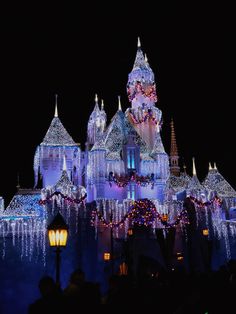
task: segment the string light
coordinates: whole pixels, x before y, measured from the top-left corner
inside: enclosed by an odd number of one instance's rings
[[[42,205],[44,205],[49,202],[52,201],[53,197],[56,196],[61,196],[61,198],[62,198],[66,201],[67,201],[72,204],[79,204],[83,202],[84,202],[87,196],[87,194],[86,194],[79,199],[73,199],[70,197],[61,193],[60,191],[56,191],[53,193],[45,199],[41,200],[39,200],[39,204]]]

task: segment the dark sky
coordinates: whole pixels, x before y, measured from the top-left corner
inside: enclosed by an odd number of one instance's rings
[[[156,105],[162,110],[164,122],[162,136],[166,151],[169,152],[170,140],[170,118],[174,118],[180,157],[184,159],[190,173],[191,158],[195,155],[198,177],[203,180],[207,172],[208,161],[216,161],[220,172],[236,188],[233,152],[234,146],[235,67],[235,57],[233,25],[229,7],[185,7],[177,3],[173,5],[167,2],[165,6],[154,8],[151,3],[136,4],[113,2],[105,6],[88,4],[82,8],[56,6],[52,9],[39,7],[25,8],[21,5],[2,12],[0,32],[1,44],[0,126],[1,146],[1,160],[0,195],[5,196],[7,204],[15,191],[17,172],[19,172],[21,186],[33,187],[33,159],[35,148],[42,140],[54,115],[54,94],[59,93],[59,117],[75,141],[84,144],[88,117],[94,105],[94,93],[104,100],[109,120],[117,110],[117,95],[121,95],[122,105],[125,110],[129,105],[126,93],[127,77],[132,68],[136,52],[137,36],[141,38],[142,48],[147,54],[151,66],[155,74],[159,101]]]

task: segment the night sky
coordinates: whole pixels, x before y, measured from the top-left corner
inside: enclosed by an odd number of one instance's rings
[[[163,111],[163,123],[162,138],[168,154],[170,145],[170,118],[174,119],[181,164],[184,160],[191,175],[191,157],[195,156],[198,177],[202,180],[207,173],[208,161],[216,162],[220,173],[236,188],[234,148],[235,140],[234,136],[235,76],[235,56],[233,27],[229,8],[221,7],[184,7],[179,4],[153,7],[148,3],[128,5],[115,2],[103,7],[89,3],[87,7],[62,7],[56,6],[52,9],[15,7],[3,13],[0,26],[1,52],[0,118],[1,160],[0,194],[9,202],[16,190],[17,172],[20,172],[20,186],[25,187],[33,187],[33,159],[36,146],[42,142],[54,114],[54,93],[59,95],[58,103],[59,117],[74,140],[84,146],[88,118],[94,106],[94,94],[104,99],[105,107],[109,121],[117,109],[117,95],[121,95],[122,106],[124,110],[129,106],[126,91],[127,78],[135,59],[138,35],[140,36],[143,50],[147,55],[155,76],[159,101],[156,105]]]

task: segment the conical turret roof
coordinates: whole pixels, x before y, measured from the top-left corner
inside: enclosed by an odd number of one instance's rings
[[[75,146],[76,144],[63,125],[58,116],[54,116],[54,117],[44,138],[42,143],[39,145],[52,146]]]
[[[120,110],[119,109],[113,117],[109,126],[108,127],[104,137],[104,142],[106,149],[107,149],[111,152],[117,152],[121,150],[122,148],[123,142],[126,136],[125,131],[124,117],[124,113]]]
[[[34,193],[18,193],[14,195],[11,201],[7,207],[1,214],[1,218],[7,217],[10,218],[21,218],[34,217],[38,217],[42,215],[44,211],[42,205],[40,205],[41,195],[40,193],[35,193],[35,190]]]
[[[156,156],[156,154],[161,153],[165,153],[165,151],[162,141],[160,134],[160,132],[157,132],[156,135],[154,146],[151,154],[152,156]]]
[[[192,173],[193,175],[191,179],[188,183],[187,189],[188,191],[192,191],[197,193],[201,191],[204,191],[205,189],[203,185],[202,186],[197,176],[195,162],[195,158],[192,158]]]
[[[145,59],[143,52],[141,48],[141,44],[139,38],[138,39],[138,44],[135,61],[133,67],[133,68],[129,75],[129,82],[137,81],[144,82],[154,82],[154,74],[148,63],[147,59]]]
[[[65,156],[64,154],[63,161],[63,170],[60,178],[56,184],[54,185],[53,190],[57,191],[61,191],[61,192],[66,194],[68,193],[68,189],[70,189],[73,185],[70,179],[69,178],[67,171],[66,160]]]
[[[219,172],[217,168],[216,167],[212,168],[209,167],[209,171],[206,177],[203,182],[204,187],[209,190],[214,191],[216,191],[219,196],[222,197],[236,197],[236,192],[232,187],[224,178]]]
[[[70,179],[69,178],[68,174],[66,170],[63,170],[60,178],[56,184],[54,185],[53,189],[59,191],[63,192],[64,190],[64,192],[68,190],[68,187],[74,186],[73,185]]]

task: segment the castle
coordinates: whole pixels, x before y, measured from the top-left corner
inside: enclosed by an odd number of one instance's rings
[[[157,260],[165,268],[175,254],[187,257],[187,243],[192,240],[194,244],[191,250],[198,254],[196,268],[205,269],[200,256],[202,238],[213,241],[217,239],[221,244],[220,249],[213,251],[221,256],[219,264],[234,256],[233,245],[233,238],[236,233],[234,215],[236,192],[222,176],[215,165],[209,164],[209,171],[204,181],[200,183],[197,176],[194,159],[192,177],[184,171],[180,171],[178,150],[176,140],[173,120],[171,124],[171,143],[170,156],[166,153],[161,139],[162,119],[162,111],[156,106],[157,98],[154,74],[141,48],[140,40],[138,40],[137,52],[132,70],[128,75],[127,90],[130,107],[124,113],[119,97],[117,111],[108,125],[103,101],[100,106],[96,95],[94,109],[90,115],[87,127],[87,139],[84,152],[67,132],[59,117],[56,97],[55,113],[48,130],[41,144],[37,147],[34,158],[34,173],[35,183],[33,189],[19,189],[5,210],[2,205],[0,212],[0,225],[3,237],[11,236],[14,245],[17,241],[21,247],[21,255],[34,256],[34,246],[41,246],[45,263],[46,255],[46,226],[57,210],[61,212],[75,234],[79,233],[80,243],[80,261],[85,268],[93,262],[97,272],[103,268],[103,253],[111,251],[111,241],[116,240],[113,254],[121,263],[123,256],[121,243],[130,240],[129,229],[134,230],[132,246],[128,253],[135,255],[133,269],[137,272],[138,264],[138,256],[144,255]],[[169,236],[172,240],[170,256],[167,263],[159,241],[160,236],[164,242]],[[194,225],[194,232],[188,232],[189,227]],[[93,239],[89,238],[90,232]],[[5,257],[5,251],[1,254]],[[191,259],[186,257],[189,263]]]

